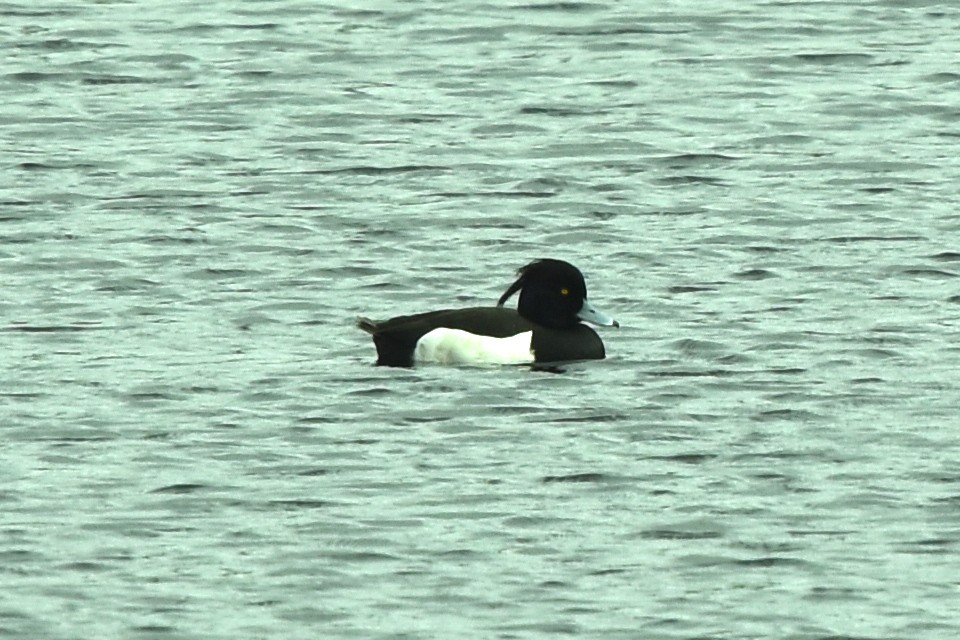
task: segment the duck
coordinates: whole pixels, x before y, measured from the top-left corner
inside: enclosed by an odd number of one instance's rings
[[[529,263],[518,270],[516,280],[502,295],[495,306],[439,310],[397,317],[377,322],[365,317],[357,317],[356,326],[371,335],[377,351],[377,366],[410,367],[423,363],[450,365],[491,364],[508,365],[557,363],[604,359],[606,355],[602,339],[585,322],[602,327],[619,327],[619,323],[588,302],[585,280],[580,270],[569,262],[545,257]],[[517,309],[505,308],[505,303],[519,291]]]

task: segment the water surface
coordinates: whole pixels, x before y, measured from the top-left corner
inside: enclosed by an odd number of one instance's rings
[[[960,9],[944,2],[727,2],[367,3],[360,9],[285,0],[269,3],[0,3],[0,138],[4,170],[0,176],[0,461],[0,635],[17,638],[436,638],[955,638],[960,630],[960,506],[957,177]],[[587,272],[591,301],[621,321],[621,330],[603,332],[609,358],[555,374],[516,368],[375,368],[373,346],[352,320],[495,302],[523,263],[544,256],[566,258]]]

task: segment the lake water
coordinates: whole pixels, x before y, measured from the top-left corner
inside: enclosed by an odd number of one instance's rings
[[[960,61],[960,5],[945,1],[401,2],[335,3],[13,2],[0,3],[0,279],[0,636],[14,638],[625,638],[953,639],[960,635]],[[609,358],[553,374],[518,368],[376,368],[373,344],[352,322],[440,308],[493,304],[523,264],[543,256],[570,260],[587,274],[591,301],[622,324],[602,332]]]

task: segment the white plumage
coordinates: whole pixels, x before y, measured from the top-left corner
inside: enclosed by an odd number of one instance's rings
[[[437,328],[422,336],[416,346],[414,356],[415,362],[446,364],[521,364],[534,362],[534,355],[531,348],[532,330],[505,338],[498,338],[473,334],[459,329]]]

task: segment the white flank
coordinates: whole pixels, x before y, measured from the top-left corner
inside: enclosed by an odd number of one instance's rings
[[[416,346],[414,357],[415,362],[424,362],[444,364],[521,364],[534,362],[534,355],[531,349],[532,331],[527,332],[504,338],[477,335],[458,329],[438,328],[422,336]]]

